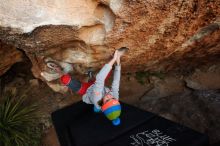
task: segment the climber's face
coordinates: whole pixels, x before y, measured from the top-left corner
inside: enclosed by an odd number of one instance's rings
[[[111,95],[110,94],[106,94],[103,99],[103,104],[104,104],[113,99],[117,99],[115,98]]]
[[[102,107],[103,105],[109,101],[114,99],[115,100],[117,99],[115,98],[111,95],[110,94],[106,94],[99,102],[98,100],[98,105]]]

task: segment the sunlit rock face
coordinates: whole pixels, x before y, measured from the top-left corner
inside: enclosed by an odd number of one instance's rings
[[[1,58],[0,63],[0,75],[3,75],[14,63],[22,61],[22,58],[23,54],[13,46],[6,44],[0,41],[0,60]]]
[[[124,46],[128,47],[129,51],[122,61],[124,72],[134,72],[142,70],[167,71],[172,70],[188,70],[196,67],[201,64],[219,61],[220,55],[220,1],[194,0],[183,1],[177,0],[79,0],[37,0],[1,0],[0,5],[0,39],[4,42],[10,43],[21,49],[23,49],[32,62],[33,66],[32,69],[34,76],[50,82],[47,76],[41,76],[40,73],[44,71],[53,76],[48,70],[45,62],[48,58],[52,59],[61,64],[68,64],[73,67],[67,70],[71,72],[76,72],[81,74],[85,73],[88,68],[95,70],[101,68],[104,63],[108,61],[115,49]],[[56,76],[52,79],[56,80],[60,76]]]

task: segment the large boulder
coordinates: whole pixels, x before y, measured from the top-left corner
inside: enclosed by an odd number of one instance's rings
[[[173,0],[152,1],[134,0],[65,0],[61,1],[57,0],[40,0],[36,1],[32,0],[4,0],[0,2],[0,39],[4,42],[10,43],[23,50],[30,59],[33,65],[32,72],[36,77],[48,82],[47,76],[41,76],[41,72],[47,72],[50,77],[54,75],[47,68],[45,61],[50,58],[62,64],[69,63],[72,67],[71,72],[76,72],[81,74],[85,73],[88,68],[95,70],[99,70],[109,58],[116,48],[125,46],[130,48],[129,53],[122,59],[123,71],[128,72],[134,72],[142,70],[164,71],[175,70],[189,70],[202,64],[219,61],[220,49],[220,22],[219,18],[220,14],[220,1],[210,1],[202,0],[198,1],[192,0],[185,1]],[[52,79],[60,78],[55,75]]]

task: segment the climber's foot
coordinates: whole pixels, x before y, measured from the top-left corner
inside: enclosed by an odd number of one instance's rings
[[[62,70],[61,66],[56,63],[57,62],[51,61],[47,61],[46,64],[47,66],[52,72],[57,73],[58,73],[62,72]]]
[[[90,80],[94,79],[94,73],[92,69],[88,69],[86,73],[85,74],[89,77],[89,81]]]
[[[92,71],[88,71],[89,80],[90,79],[94,78],[93,77],[93,72]]]

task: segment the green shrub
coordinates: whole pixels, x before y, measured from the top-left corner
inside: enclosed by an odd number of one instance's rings
[[[26,97],[27,96],[24,96],[16,97],[16,95],[12,95],[11,93],[9,94],[2,95],[1,100],[2,98],[0,105],[0,145],[3,146],[38,146],[40,142],[41,135],[41,131],[38,124],[37,120],[38,116],[37,109],[37,105],[35,104],[29,104],[25,101]]]

